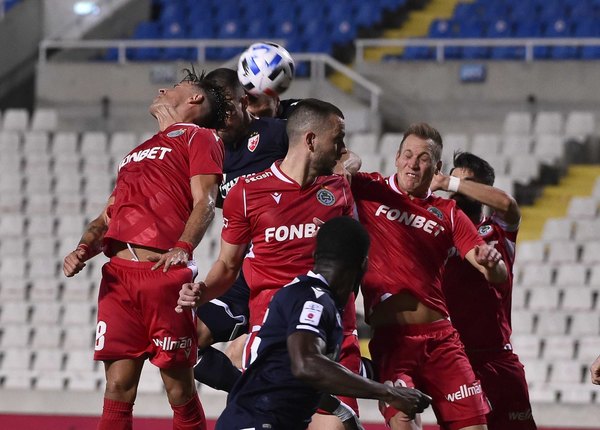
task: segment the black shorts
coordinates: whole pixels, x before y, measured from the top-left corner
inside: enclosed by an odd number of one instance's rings
[[[216,299],[214,299],[198,308],[197,313],[198,318],[208,327],[211,332],[214,342],[224,342],[232,340],[243,334],[248,332],[248,320],[249,310],[248,306],[250,291],[241,271],[238,277],[230,289],[223,295]]]

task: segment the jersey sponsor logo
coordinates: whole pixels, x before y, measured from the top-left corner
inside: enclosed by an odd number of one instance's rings
[[[528,421],[533,419],[531,409],[529,409],[525,411],[509,411],[508,413],[510,422],[511,421]]]
[[[163,160],[167,153],[171,152],[173,150],[170,148],[157,146],[157,147],[150,148],[134,152],[127,155],[120,163],[118,168],[119,170],[127,164],[131,162],[140,162],[145,159],[154,159]]]
[[[175,130],[168,133],[167,132],[167,137],[173,138],[178,137],[184,134],[185,133],[185,129],[178,129],[180,130]]]
[[[484,237],[491,233],[493,231],[493,227],[490,225],[483,225],[478,228],[478,232],[480,236]]]
[[[335,202],[336,200],[334,194],[330,191],[324,188],[322,188],[317,192],[316,196],[318,201],[322,204],[326,206],[332,206]]]
[[[155,345],[161,348],[165,351],[172,351],[178,349],[184,349],[186,356],[188,358],[191,351],[192,343],[192,339],[189,337],[182,337],[175,339],[169,336],[166,336],[161,339],[152,339]]]
[[[375,216],[385,216],[388,220],[397,222],[415,228],[421,229],[427,233],[437,236],[446,229],[442,226],[432,219],[428,219],[422,216],[399,210],[400,209],[393,209],[385,205],[380,205],[375,212]]]
[[[427,211],[433,214],[441,220],[443,220],[443,213],[436,207],[430,206],[432,207],[427,208]]]
[[[243,177],[247,175],[242,175],[240,176],[235,178],[229,181],[225,182],[222,183],[219,187],[221,194],[222,197],[225,198],[231,189],[238,181],[240,177]]]
[[[250,152],[254,152],[256,149],[259,143],[260,138],[260,134],[259,134],[255,132],[248,139],[247,145],[248,149]]]
[[[283,194],[275,192],[277,193],[271,193],[271,195],[277,204],[279,204],[282,195]]]
[[[305,324],[309,324],[314,326],[318,326],[322,315],[324,306],[318,303],[311,301],[306,301],[299,319],[299,322]]]
[[[269,171],[264,172],[246,177],[245,182],[249,183],[261,180],[273,176],[273,173]]]
[[[322,295],[326,293],[320,288],[316,287],[311,287],[317,299],[322,296]]]
[[[313,223],[307,223],[296,225],[286,226],[270,227],[265,230],[265,243],[274,240],[278,242],[283,242],[289,240],[308,238],[313,237],[318,227]]]
[[[460,400],[482,393],[482,389],[480,383],[477,381],[470,386],[464,384],[460,386],[458,391],[445,395],[446,399],[450,402],[454,402]]]

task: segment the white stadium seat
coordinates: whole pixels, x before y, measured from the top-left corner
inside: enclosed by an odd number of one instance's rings
[[[520,241],[517,246],[516,255],[516,260],[519,264],[528,263],[533,263],[535,262],[540,263],[545,260],[546,248],[546,243],[539,241]]]
[[[547,382],[548,375],[549,371],[549,367],[546,361],[539,360],[532,358],[528,359],[524,357],[521,360],[525,368],[527,382],[536,386]],[[516,353],[521,357],[522,354]]]
[[[514,351],[519,357],[532,359],[538,357],[540,352],[540,340],[539,336],[530,334],[513,334],[511,338],[511,343]]]
[[[471,152],[478,156],[483,157],[487,157],[491,155],[498,154],[500,151],[501,142],[500,135],[496,134],[484,133],[474,134],[472,141],[471,148]]]
[[[33,348],[37,349],[42,348],[46,348],[55,349],[60,347],[62,338],[63,332],[61,327],[56,325],[45,325],[41,324],[34,328],[33,333],[33,338],[31,344]]]
[[[514,335],[529,334],[533,332],[534,320],[534,316],[530,311],[526,310],[514,310],[511,315],[512,319],[512,327]]]
[[[538,135],[545,134],[559,134],[563,132],[563,115],[559,112],[542,111],[537,114],[534,124],[533,130],[534,134]]]
[[[375,133],[352,133],[347,140],[347,144],[348,148],[357,154],[362,158],[364,155],[371,154],[375,154],[377,151],[378,141],[377,137]]]
[[[37,108],[33,113],[31,123],[31,129],[35,131],[56,131],[58,124],[58,114],[55,109],[47,108]]]
[[[551,286],[554,274],[554,270],[553,266],[546,264],[535,264],[527,264],[523,266],[521,270],[522,274],[520,280],[520,286],[526,287],[537,286]]]
[[[512,157],[519,156],[524,154],[528,154],[532,152],[532,138],[528,135],[510,135],[505,135],[503,141],[501,149],[501,154]]]
[[[383,134],[380,141],[379,153],[388,158],[395,158],[396,155],[403,137],[403,133],[388,133]]]
[[[31,332],[31,328],[27,325],[21,324],[19,325],[3,325],[2,330],[1,328],[2,333],[0,337],[0,346],[3,351],[8,349],[15,348],[24,348],[30,345]]]
[[[52,146],[52,151],[54,155],[59,157],[65,155],[72,154],[76,154],[78,151],[79,137],[77,133],[73,132],[59,132],[54,135]]]
[[[586,336],[580,338],[577,353],[577,359],[581,361],[590,363],[596,358],[600,355],[598,351],[600,351],[600,336]]]
[[[573,197],[570,201],[567,209],[567,213],[569,217],[579,221],[580,218],[595,218],[598,212],[598,208],[599,204],[598,200],[593,197]]]
[[[47,374],[43,373],[35,378],[34,386],[36,390],[42,390],[53,391],[62,390],[65,385],[65,379],[63,376],[53,373]]]
[[[66,303],[64,307],[64,312],[63,316],[62,321],[63,326],[68,327],[69,325],[76,324],[88,325],[92,323],[95,319],[95,312],[96,308],[94,304],[83,302],[75,302],[73,303]]]
[[[103,132],[84,132],[81,137],[81,141],[80,152],[84,158],[90,158],[87,156],[93,155],[106,154],[107,152],[108,136]]]
[[[518,157],[511,158],[508,170],[509,175],[517,182],[525,184],[529,183],[533,179],[538,177],[540,165],[539,160],[533,155],[522,155]]]
[[[32,318],[32,324],[53,324],[55,325],[59,323],[63,310],[62,304],[57,302],[49,302],[39,301],[41,302],[33,301],[34,307]]]
[[[574,239],[579,243],[591,241],[600,241],[600,219],[579,219],[576,224]]]
[[[111,154],[116,157],[121,158],[123,157],[135,148],[140,142],[135,134],[130,132],[117,132],[112,134],[109,145],[110,153]]]
[[[0,263],[0,278],[4,282],[8,279],[22,279],[26,277],[27,271],[27,261],[24,256],[13,257],[15,256],[10,256],[3,259]]]
[[[583,244],[582,247],[581,262],[585,264],[595,263],[600,262],[600,244],[599,240],[594,242],[588,242]],[[593,285],[600,285],[600,276],[598,279],[599,283]],[[594,268],[592,268],[592,275],[594,272]]]
[[[95,338],[95,328],[91,326],[70,326],[65,328],[64,335],[64,348],[68,350],[78,350],[93,349],[93,346]]]
[[[566,333],[568,317],[568,313],[553,310],[539,313],[537,317],[536,332],[539,335],[563,335]]]
[[[545,134],[537,137],[533,153],[537,159],[547,164],[553,165],[564,160],[565,150],[565,142],[562,135],[551,135]]]
[[[565,134],[567,138],[583,138],[586,136],[595,132],[595,118],[593,112],[577,111],[572,111],[567,116],[565,124]]]
[[[60,288],[60,282],[56,279],[35,279],[31,281],[30,300],[37,302],[54,301],[58,299]]]
[[[19,349],[9,348],[3,351],[1,365],[1,369],[3,373],[7,371],[20,370],[24,371],[31,369],[31,352],[27,349]]]
[[[558,360],[551,363],[551,368],[549,382],[556,383],[579,383],[583,382],[583,374],[584,368],[580,362]]]
[[[558,266],[556,269],[557,273],[555,283],[556,286],[562,286],[573,287],[582,286],[586,284],[587,272],[588,271],[587,267],[580,264],[574,263],[569,263]]]
[[[548,255],[548,263],[571,263],[577,261],[579,252],[579,245],[574,242],[570,242],[555,241],[549,242]]]
[[[547,360],[571,360],[574,356],[574,349],[575,343],[573,338],[569,336],[562,336],[556,335],[554,336],[549,336],[545,337],[543,342],[542,357]]]
[[[384,157],[378,154],[366,154],[361,156],[362,163],[360,171],[364,172],[382,172],[383,163]]]
[[[2,129],[6,131],[27,131],[29,124],[29,114],[26,109],[16,108],[11,109],[7,109],[4,113]]]
[[[561,292],[559,289],[553,288],[546,286],[538,286],[540,287],[531,288],[529,297],[528,308],[532,310],[553,310],[558,308],[560,297]]]
[[[57,372],[63,370],[65,359],[65,352],[60,349],[53,349],[41,348],[35,350],[34,358],[33,369],[37,371],[50,372]]]
[[[508,113],[505,118],[503,126],[503,130],[504,134],[516,134],[527,135],[531,133],[532,129],[532,120],[530,112],[517,112],[513,111]]]
[[[596,291],[588,287],[573,287],[572,286],[563,290],[563,295],[561,309],[566,310],[577,311],[588,310],[592,308]],[[574,316],[578,316],[577,312]]]
[[[574,223],[572,219],[566,218],[549,218],[545,223],[543,229],[542,235],[542,239],[547,241],[550,240],[567,240],[571,239],[573,232],[573,227]]]
[[[83,350],[68,350],[66,359],[65,370],[67,372],[87,372],[92,374],[96,371],[97,363],[93,359],[93,348]]]
[[[600,315],[598,311],[590,310],[591,302],[585,310],[579,310],[573,314],[571,318],[570,333],[573,336],[579,337],[586,336],[600,336]],[[600,355],[600,350],[597,354]]]

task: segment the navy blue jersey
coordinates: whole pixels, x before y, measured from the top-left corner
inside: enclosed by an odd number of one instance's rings
[[[307,427],[311,417],[316,410],[320,395],[318,390],[295,378],[292,373],[290,357],[287,350],[287,337],[297,331],[308,331],[323,339],[326,345],[325,354],[334,361],[337,357],[342,339],[342,329],[340,312],[323,278],[319,275],[309,272],[308,276],[300,276],[276,293],[269,306],[264,323],[251,346],[253,360],[231,391],[228,397],[228,404],[218,421],[216,429],[232,429],[256,427],[261,424],[270,424],[272,428],[293,429],[302,429]]]
[[[263,171],[271,166],[274,161],[285,158],[288,148],[288,140],[285,120],[270,118],[259,118],[253,120],[249,126],[249,131],[245,136],[233,145],[226,145],[223,166],[223,180],[219,190],[223,200],[229,191],[237,181],[239,177]]]

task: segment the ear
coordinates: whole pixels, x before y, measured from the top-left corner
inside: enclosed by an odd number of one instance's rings
[[[316,137],[315,133],[308,131],[305,135],[305,140],[309,151],[313,152],[314,150],[315,145],[314,141]]]
[[[435,175],[436,174],[437,174],[441,172],[443,163],[442,160],[439,160],[436,165]]]
[[[203,103],[205,99],[205,97],[203,94],[197,93],[188,98],[188,103],[192,104],[196,104],[199,105]]]
[[[241,107],[243,112],[246,112],[249,104],[249,98],[247,94],[245,94],[240,100]]]

